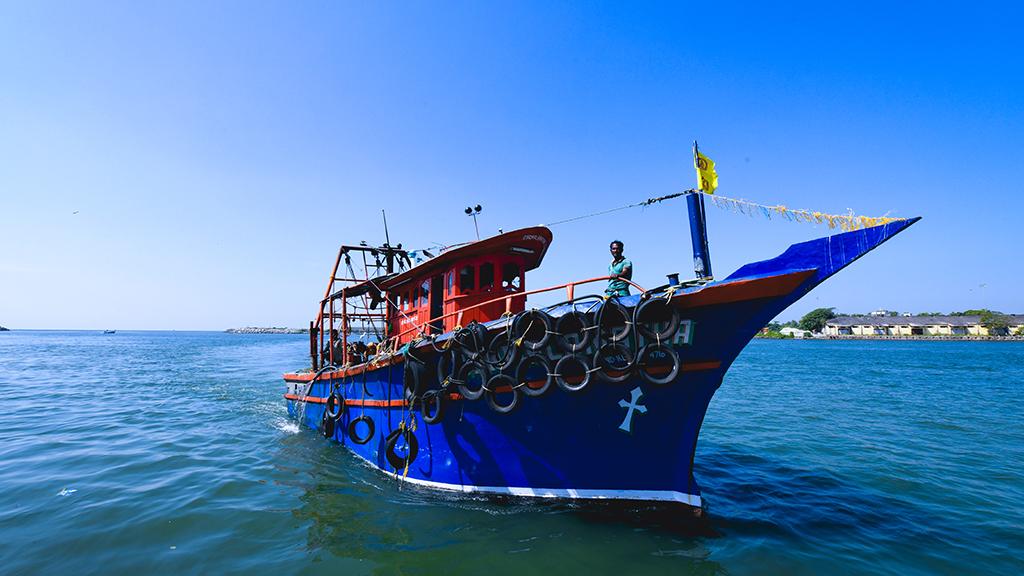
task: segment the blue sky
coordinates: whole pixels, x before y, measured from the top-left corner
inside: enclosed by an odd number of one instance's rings
[[[721,195],[828,212],[925,217],[920,223],[841,273],[780,316],[789,320],[821,305],[842,310],[947,311],[981,306],[1024,314],[1019,259],[1024,173],[1024,61],[1017,4],[826,5],[526,3],[263,3],[11,2],[0,7],[0,324],[16,328],[220,329],[245,325],[306,326],[322,293],[339,243],[383,242],[380,209],[387,208],[392,239],[413,247],[460,242],[474,237],[464,206],[481,203],[481,233],[554,221],[693,187],[690,144],[695,138],[718,165]],[[693,275],[685,205],[678,201],[553,227],[555,239],[544,267],[527,277],[530,288],[598,275],[607,266],[609,239],[622,238],[641,285],[657,285],[669,271]],[[709,207],[710,247],[719,278],[745,263],[774,256],[792,243],[829,234],[826,227],[749,218]]]

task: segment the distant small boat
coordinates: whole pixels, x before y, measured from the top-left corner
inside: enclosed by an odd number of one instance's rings
[[[116,330],[105,330],[104,329],[103,334],[115,334],[116,332]]]

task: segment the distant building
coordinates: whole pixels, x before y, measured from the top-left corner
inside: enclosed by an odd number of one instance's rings
[[[884,317],[894,315],[897,313],[882,309],[878,309],[870,313],[871,316],[880,317]]]
[[[810,337],[811,332],[797,328],[791,327],[783,327],[780,332],[784,335],[790,336],[794,338],[801,338]]]
[[[981,325],[981,316],[919,316],[901,317],[877,316],[873,313],[869,316],[841,316],[827,321],[824,330],[825,336],[848,336],[871,337],[900,336],[997,336],[1016,335],[1024,326],[1024,315],[1003,315],[1009,326],[1006,330],[993,331]]]

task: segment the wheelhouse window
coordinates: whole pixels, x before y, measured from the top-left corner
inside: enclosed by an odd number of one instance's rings
[[[489,262],[481,265],[479,269],[479,289],[489,289],[493,288],[494,282],[494,264]]]
[[[459,277],[459,289],[461,293],[475,288],[475,268],[472,266],[465,266],[460,270]]]
[[[502,288],[508,291],[518,291],[521,287],[521,274],[519,265],[514,262],[506,262],[502,268]]]
[[[429,305],[430,279],[423,281],[420,288],[420,306],[425,308]]]
[[[446,284],[447,284],[446,292],[448,296],[451,296],[453,291],[454,270],[450,270],[447,274]]]

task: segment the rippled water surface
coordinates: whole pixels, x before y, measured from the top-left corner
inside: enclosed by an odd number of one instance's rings
[[[454,498],[399,485],[287,417],[280,373],[303,365],[309,347],[305,336],[164,332],[0,332],[0,572],[7,574],[267,573],[546,573],[805,574],[840,573],[901,574],[1024,573],[1024,343],[754,341],[739,358],[711,404],[695,460],[715,535],[697,535],[574,506]]]

